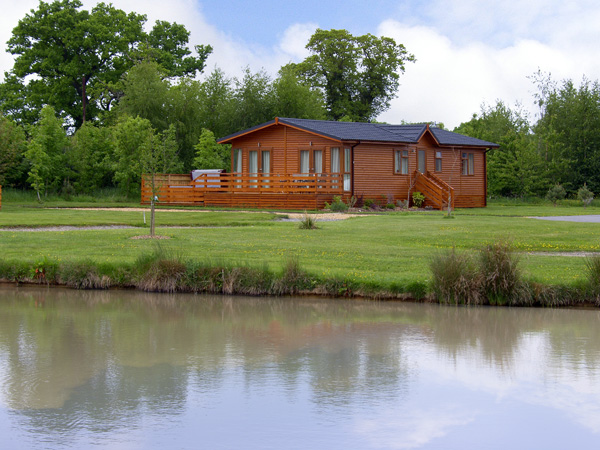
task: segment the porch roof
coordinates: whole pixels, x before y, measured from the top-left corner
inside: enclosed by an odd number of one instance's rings
[[[219,139],[218,143],[226,143],[236,138],[267,127],[278,124],[290,126],[340,141],[367,141],[393,143],[418,143],[424,134],[429,130],[439,144],[445,146],[466,146],[490,148],[500,147],[496,144],[434,127],[430,127],[426,124],[398,125],[358,122],[341,122],[306,119],[280,118],[276,119]]]

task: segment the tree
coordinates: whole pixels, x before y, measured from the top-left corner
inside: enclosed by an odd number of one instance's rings
[[[50,106],[45,106],[41,112],[41,119],[32,131],[32,138],[24,155],[30,164],[29,177],[28,181],[37,192],[40,201],[40,192],[50,189],[57,190],[63,182],[68,183],[66,161],[65,155],[69,146],[69,142],[60,120],[56,117],[54,109]]]
[[[475,114],[471,120],[460,125],[454,131],[463,134],[499,144],[501,148],[489,150],[487,162],[488,190],[490,195],[512,196],[543,195],[550,185],[548,171],[544,162],[537,150],[527,115],[518,104],[513,110],[499,100],[494,106],[483,105],[479,115]]]
[[[600,84],[596,81],[592,82],[584,78],[578,88],[571,80],[565,80],[558,85],[549,79],[537,80],[541,106],[541,117],[535,128],[539,147],[548,165],[555,183],[561,183],[569,193],[574,193],[584,182],[588,183],[592,191],[600,191]]]
[[[198,143],[195,147],[196,151],[196,156],[194,160],[194,169],[217,169],[230,170],[231,159],[230,154],[231,145],[217,144],[214,134],[209,129],[203,129]]]
[[[399,84],[399,72],[405,72],[405,63],[415,61],[414,55],[408,53],[402,44],[397,44],[393,39],[386,37],[379,38],[370,34],[355,37],[345,30],[327,30],[317,29],[305,47],[313,54],[298,64],[291,64],[292,68],[313,87],[321,90],[324,96],[329,118],[335,120],[347,116],[356,121],[366,121],[375,119],[379,114],[389,108],[391,99],[395,97]]]
[[[23,159],[26,146],[25,134],[22,128],[12,120],[0,114],[0,186],[11,185],[20,181],[23,170]]]
[[[201,85],[199,94],[201,107],[200,111],[202,127],[211,130],[217,137],[223,137],[231,133],[240,130],[234,128],[233,122],[236,109],[233,99],[234,97],[232,82],[221,69],[215,68]],[[195,140],[198,141],[199,133]]]
[[[171,117],[170,107],[171,103],[171,85],[166,79],[166,74],[155,61],[143,61],[130,69],[124,77],[123,84],[123,95],[117,108],[119,113],[128,115],[132,117],[140,117],[149,120],[156,130],[162,131],[168,128]]]
[[[289,66],[285,66],[280,70],[277,78],[273,83],[274,105],[273,104],[274,116],[283,117],[321,120],[326,118],[326,113],[324,100],[321,92],[311,88],[300,80],[295,70]]]
[[[234,79],[233,101],[235,105],[235,114],[233,118],[232,129],[236,131],[248,128],[273,119],[273,92],[271,79],[263,70],[253,74],[249,68],[245,68],[243,79]]]
[[[146,16],[135,13],[127,13],[108,4],[99,3],[89,11],[83,10],[81,0],[57,0],[52,3],[40,2],[38,9],[25,16],[14,29],[7,46],[10,53],[16,56],[14,66],[0,90],[2,109],[24,120],[31,120],[38,108],[45,104],[52,105],[59,114],[78,129],[85,120],[91,120],[97,116],[101,108],[108,110],[119,96],[118,83],[121,76],[138,61],[146,59],[154,60],[171,76],[194,75],[204,68],[205,59],[212,50],[210,46],[195,46],[198,56],[188,56],[192,53],[187,48],[189,34],[182,25],[159,21],[148,34],[144,30]]]
[[[175,137],[175,128],[171,125],[165,132],[157,135],[152,134],[150,138],[143,141],[139,148],[140,154],[140,161],[142,173],[148,176],[148,183],[150,187],[151,197],[151,209],[150,232],[151,237],[155,235],[155,207],[162,184],[156,178],[156,173],[166,173],[177,172],[181,170],[181,166],[178,162],[177,153],[177,143]]]
[[[99,127],[86,121],[77,131],[71,140],[71,146],[70,150],[67,154],[69,165],[73,171],[73,185],[77,193],[93,193],[96,189],[112,185],[114,174],[114,168],[111,163],[114,151],[113,144],[108,127]]]
[[[134,118],[125,115],[113,129],[113,133],[115,157],[113,164],[114,168],[114,181],[126,195],[131,195],[139,193],[141,182],[142,165],[141,164],[141,156],[143,149],[153,146],[154,131],[149,120],[138,117]]]

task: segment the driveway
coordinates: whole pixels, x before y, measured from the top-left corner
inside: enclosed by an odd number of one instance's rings
[[[570,222],[589,223],[600,223],[600,215],[579,215],[577,216],[555,216],[533,217],[529,217],[532,218],[541,220],[558,221]]]

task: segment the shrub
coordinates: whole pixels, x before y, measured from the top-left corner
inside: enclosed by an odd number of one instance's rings
[[[481,276],[483,293],[490,304],[498,304],[525,305],[531,303],[532,297],[526,285],[522,280],[519,265],[519,258],[512,250],[511,244],[503,241],[488,245],[481,250],[479,260],[479,268]]]
[[[559,199],[560,200],[561,200],[565,198],[566,194],[566,192],[564,188],[560,184],[556,184],[549,189],[546,195],[546,199],[552,202],[555,207]]]
[[[600,255],[594,255],[586,259],[586,265],[588,282],[591,289],[593,295],[597,297],[600,293]]]
[[[415,191],[412,195],[413,205],[419,208],[422,207],[423,204],[425,200],[425,196],[420,192],[419,191]]]
[[[138,288],[146,291],[163,292],[173,292],[180,290],[183,280],[185,280],[187,269],[186,265],[179,256],[173,255],[157,246],[152,253],[140,256],[135,263],[139,274],[139,278],[136,284]]]
[[[388,209],[395,209],[395,207],[394,203],[388,203],[384,206]]]
[[[314,229],[318,229],[317,223],[317,219],[313,216],[312,216],[305,212],[302,219],[301,220],[299,225],[299,229],[306,229],[310,230]]]
[[[586,184],[584,182],[584,185],[578,190],[577,197],[580,201],[582,201],[584,207],[586,207],[590,205],[593,200],[594,196],[593,192],[592,192],[588,189]]]
[[[375,201],[372,199],[365,199],[364,202],[364,207],[369,209],[373,209],[373,206],[376,205]]]
[[[330,206],[330,210],[333,212],[347,212],[348,210],[348,204],[344,203],[340,196],[334,196],[333,199],[332,203]]]
[[[106,289],[111,287],[111,281],[108,276],[100,274],[95,264],[91,261],[81,261],[79,262],[66,262],[60,265],[60,272],[58,276],[58,282],[61,284],[78,289]]]
[[[284,265],[281,277],[275,280],[272,287],[271,292],[276,295],[296,294],[300,291],[311,287],[310,278],[301,267],[298,258],[295,256],[288,258]]]
[[[472,258],[465,254],[460,254],[456,253],[455,248],[447,252],[439,254],[433,257],[430,263],[430,269],[432,273],[432,290],[436,297],[441,303],[468,304],[479,304],[481,301],[481,279]]]

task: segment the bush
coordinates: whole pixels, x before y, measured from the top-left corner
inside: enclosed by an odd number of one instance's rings
[[[584,182],[584,185],[578,190],[577,197],[580,201],[582,201],[584,207],[586,207],[590,205],[593,200],[594,196],[593,192],[592,192],[588,189],[586,184]]]
[[[375,201],[372,199],[365,199],[364,202],[364,207],[369,209],[373,209],[374,205],[376,205]]]
[[[388,209],[395,209],[395,207],[394,203],[387,203],[385,207]]]
[[[566,192],[564,188],[560,184],[556,184],[549,189],[546,195],[546,199],[552,202],[555,207],[559,199],[560,200],[561,200],[565,198],[566,194]]]
[[[299,229],[306,229],[310,230],[320,228],[315,224],[317,223],[317,219],[313,216],[310,215],[305,212],[302,219],[301,220],[299,225]]]
[[[498,242],[493,244],[488,245],[481,250],[479,260],[482,283],[483,294],[487,299],[490,304],[499,304],[524,305],[531,304],[532,298],[526,285],[522,280],[519,265],[519,258],[512,250],[510,243],[504,242]]]
[[[467,304],[477,304],[481,303],[481,279],[472,258],[465,254],[457,254],[454,248],[448,252],[439,254],[433,257],[430,263],[430,269],[432,273],[432,290],[440,303]]]
[[[425,196],[420,192],[419,191],[415,191],[412,195],[413,205],[419,208],[423,205],[425,200]]]
[[[334,195],[332,204],[330,206],[330,210],[333,212],[347,212],[349,207],[346,203],[344,203],[340,196],[335,196]]]
[[[592,292],[593,296],[598,296],[600,293],[600,255],[594,255],[586,259],[586,266],[588,278],[588,282]]]

